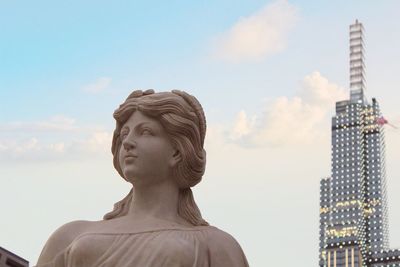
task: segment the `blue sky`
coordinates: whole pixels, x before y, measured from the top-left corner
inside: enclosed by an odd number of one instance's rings
[[[51,232],[64,223],[76,219],[97,220],[126,193],[127,186],[112,168],[110,153],[110,138],[114,125],[112,113],[132,90],[152,88],[161,91],[179,88],[194,94],[204,106],[209,126],[206,144],[208,164],[204,182],[195,188],[196,198],[209,221],[234,235],[243,247],[252,266],[310,266],[317,262],[319,178],[329,175],[330,146],[329,125],[336,101],[348,95],[348,26],[358,18],[365,26],[367,90],[368,98],[377,97],[385,115],[391,122],[400,124],[398,100],[400,37],[399,1],[374,1],[117,1],[70,1],[65,3],[50,1],[0,1],[0,22],[3,26],[0,36],[0,182],[9,186],[0,188],[0,201],[5,204],[10,197],[14,202],[3,209],[16,220],[0,222],[0,245],[26,257],[33,263]],[[387,156],[390,203],[398,202],[396,191],[400,187],[398,161],[399,133],[387,128]],[[400,224],[400,213],[389,203],[391,225]],[[400,231],[392,227],[392,243],[400,248]],[[281,247],[293,252],[294,258],[285,258]],[[224,188],[224,199],[219,197],[219,188]]]
[[[285,51],[258,61],[232,65],[214,60],[210,56],[213,40],[236,23],[239,18],[249,16],[269,2],[262,1],[248,1],[184,2],[180,1],[156,2],[123,1],[112,4],[108,2],[74,1],[62,4],[49,1],[40,1],[21,3],[13,1],[1,1],[0,22],[4,26],[0,47],[1,54],[0,79],[1,92],[1,98],[18,99],[18,102],[7,101],[8,105],[2,105],[4,120],[12,120],[8,114],[11,107],[19,104],[21,113],[14,111],[15,116],[23,117],[32,116],[45,116],[49,109],[56,113],[83,114],[78,110],[89,103],[103,107],[103,101],[82,95],[81,87],[94,81],[100,77],[111,77],[114,93],[117,87],[121,94],[114,98],[116,102],[133,87],[142,88],[152,87],[162,90],[173,88],[189,88],[213,108],[220,105],[214,99],[221,97],[229,90],[229,103],[240,102],[250,109],[254,104],[253,98],[243,96],[243,88],[257,98],[271,97],[291,94],[304,75],[315,70],[323,70],[342,86],[347,84],[347,69],[342,66],[347,63],[347,42],[336,42],[340,35],[344,39],[348,25],[357,17],[378,32],[396,26],[395,11],[398,4],[394,1],[386,1],[378,5],[372,2],[358,1],[338,1],[334,3],[315,1],[295,1],[290,3],[298,9],[297,25],[288,37],[289,42]],[[29,101],[33,101],[39,105],[35,113],[25,111]],[[285,80],[284,75],[295,78]],[[234,111],[236,104],[231,106],[230,111]],[[78,106],[75,112],[71,106]],[[90,112],[85,112],[86,116],[90,116]],[[392,12],[393,19],[388,18]],[[386,19],[382,21],[382,13]],[[321,43],[321,38],[327,42]]]

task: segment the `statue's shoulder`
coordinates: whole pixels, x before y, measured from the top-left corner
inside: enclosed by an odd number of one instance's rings
[[[228,233],[218,228],[213,226],[209,226],[207,230],[208,230],[208,241],[212,244],[216,244],[217,247],[227,247],[234,246],[238,245],[238,244],[234,237]]]
[[[69,246],[76,237],[92,228],[95,222],[79,220],[80,221],[75,221],[67,223],[60,227],[51,235],[43,249],[40,256],[38,260],[38,266],[52,261],[56,256]]]
[[[247,267],[248,265],[245,255],[241,247],[234,237],[228,233],[217,228],[211,226],[208,231],[208,247],[209,249],[211,266],[228,266]]]

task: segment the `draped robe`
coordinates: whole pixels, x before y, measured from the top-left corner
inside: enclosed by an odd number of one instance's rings
[[[45,264],[38,265],[35,267],[249,267],[246,258],[240,246],[233,237],[213,226],[200,226],[190,227],[171,226],[167,227],[159,227],[155,229],[142,229],[135,231],[88,231],[77,236],[64,250],[59,252],[52,261]]]

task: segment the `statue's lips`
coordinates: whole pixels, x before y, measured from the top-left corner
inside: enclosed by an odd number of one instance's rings
[[[136,159],[138,157],[136,155],[128,154],[129,155],[125,155],[124,160],[127,161],[132,161]]]

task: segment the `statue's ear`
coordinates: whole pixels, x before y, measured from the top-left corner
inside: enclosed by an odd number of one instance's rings
[[[182,157],[181,152],[177,149],[176,148],[171,158],[170,163],[171,167],[175,167],[182,159]]]

